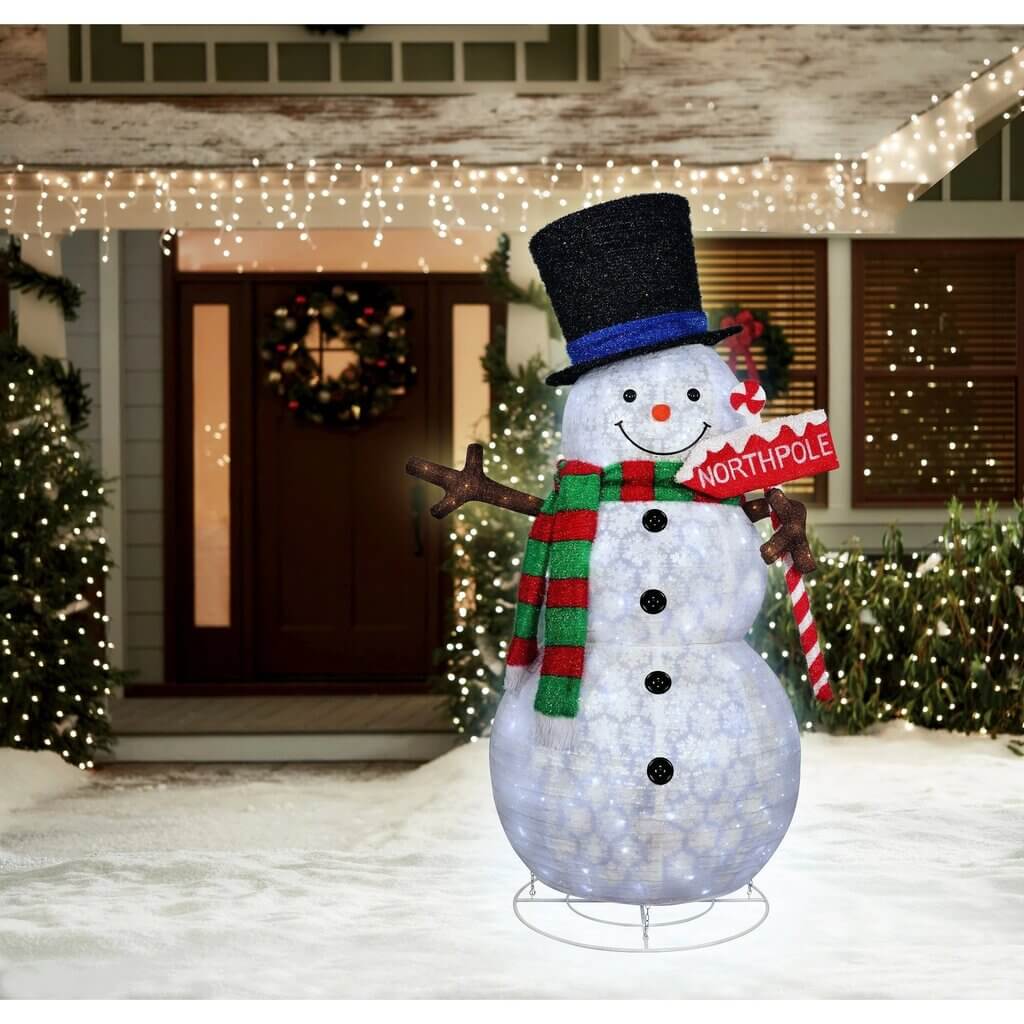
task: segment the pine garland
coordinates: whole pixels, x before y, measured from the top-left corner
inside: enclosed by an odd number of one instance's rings
[[[486,259],[483,273],[484,281],[494,292],[497,298],[511,304],[528,305],[545,313],[547,318],[550,337],[557,338],[561,336],[561,331],[548,296],[542,286],[537,281],[531,281],[525,289],[512,280],[509,271],[510,249],[510,240],[508,234],[502,233],[497,239],[497,247]]]
[[[88,419],[92,404],[80,370],[51,356],[38,357],[18,343],[18,320],[12,313],[8,332],[0,335],[0,365],[4,365],[13,376],[16,367],[28,366],[34,368],[42,384],[53,390],[61,400],[71,429],[78,431],[84,427]]]
[[[11,236],[6,251],[0,253],[0,280],[5,281],[10,288],[58,304],[66,321],[73,321],[77,319],[83,296],[83,290],[67,277],[51,275],[39,270],[22,260],[20,242]]]

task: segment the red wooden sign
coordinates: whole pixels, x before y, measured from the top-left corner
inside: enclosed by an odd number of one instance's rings
[[[833,470],[839,465],[825,410],[814,411],[780,418],[710,438],[696,446],[676,476],[678,482],[694,490],[721,499],[778,486],[795,479]]]

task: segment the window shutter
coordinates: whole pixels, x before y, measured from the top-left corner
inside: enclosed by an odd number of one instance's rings
[[[854,431],[857,450],[853,496],[857,504],[906,504],[941,503],[950,498],[1011,500],[1019,490],[1018,424],[1020,356],[1018,259],[1024,247],[1021,243],[948,241],[890,242],[854,242]]]
[[[774,323],[781,327],[794,352],[788,390],[768,404],[763,415],[770,417],[789,415],[823,407],[827,388],[827,321],[826,242],[815,239],[774,240],[762,239],[709,240],[700,238],[696,244],[703,304],[706,310],[735,305],[766,312]],[[794,481],[786,485],[786,492],[814,504],[826,505],[827,479],[826,475]],[[755,353],[759,371],[764,361]],[[719,350],[725,356],[729,352],[723,345]]]

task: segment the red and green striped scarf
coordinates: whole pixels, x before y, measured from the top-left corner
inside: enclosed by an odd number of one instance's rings
[[[540,678],[534,706],[539,714],[557,719],[573,719],[577,715],[587,633],[589,560],[597,528],[599,503],[611,501],[718,502],[674,482],[682,463],[677,461],[627,461],[604,468],[574,459],[560,464],[553,489],[533,523],[525,553],[519,587],[513,637],[507,655],[506,689],[514,689],[523,676],[523,670],[534,663],[538,655],[538,629],[542,606],[544,617],[544,644]],[[740,504],[740,497],[725,499],[725,504]]]

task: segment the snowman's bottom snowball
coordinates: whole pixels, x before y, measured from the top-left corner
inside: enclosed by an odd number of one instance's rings
[[[799,788],[800,738],[792,708],[780,684],[766,663],[744,642],[680,646],[627,646],[589,642],[572,751],[541,748],[534,741],[535,674],[517,692],[504,694],[497,711],[490,744],[492,788],[501,823],[516,853],[541,881],[559,891],[586,898],[623,903],[671,904],[726,895],[752,880],[777,849],[793,817]],[[671,782],[656,786],[647,776],[653,758],[667,758],[674,768]],[[669,674],[669,691],[656,695],[645,688],[645,678],[653,670]]]

